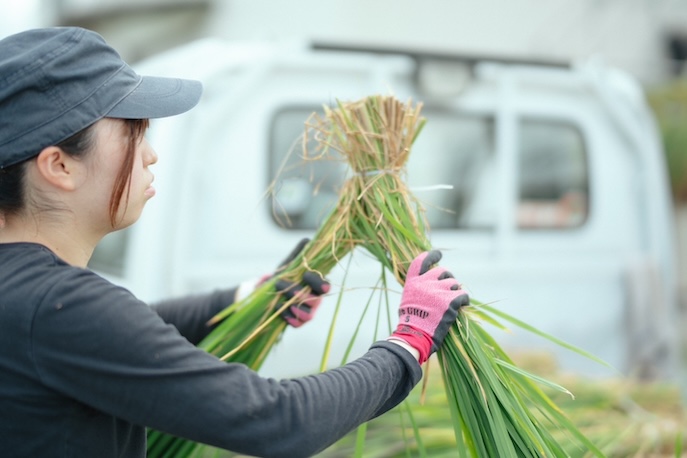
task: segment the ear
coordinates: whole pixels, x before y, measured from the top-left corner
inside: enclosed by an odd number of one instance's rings
[[[73,191],[81,181],[84,166],[81,162],[70,156],[57,146],[49,146],[42,150],[37,157],[36,162],[36,167],[39,173],[47,182],[56,187],[68,191]]]

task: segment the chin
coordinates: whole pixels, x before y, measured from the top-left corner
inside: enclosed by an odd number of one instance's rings
[[[135,223],[140,217],[142,213],[142,208],[141,208],[134,212],[132,208],[128,208],[125,214],[121,217],[119,219],[114,227],[115,231],[121,230],[129,227]]]

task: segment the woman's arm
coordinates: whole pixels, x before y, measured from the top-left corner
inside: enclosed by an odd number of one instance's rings
[[[50,291],[36,314],[32,330],[33,363],[43,383],[64,395],[112,416],[179,436],[246,454],[262,456],[309,456],[326,447],[360,424],[390,409],[404,398],[421,377],[420,365],[406,350],[390,342],[378,342],[362,357],[340,368],[316,375],[288,380],[265,379],[241,364],[228,364],[197,348],[180,335],[176,328],[167,324],[145,304],[137,300],[128,292],[86,272],[60,280]],[[58,299],[62,306],[58,309],[53,305]]]
[[[208,294],[187,296],[158,302],[150,306],[166,323],[173,325],[191,344],[196,345],[213,330],[213,326],[208,326],[207,322],[218,313],[235,302],[236,288],[218,290]]]

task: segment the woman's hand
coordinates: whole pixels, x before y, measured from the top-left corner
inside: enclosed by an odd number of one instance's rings
[[[281,315],[284,320],[293,327],[297,328],[312,320],[322,300],[322,295],[327,293],[330,289],[330,285],[319,273],[308,271],[303,276],[299,283],[293,283],[283,280],[278,280],[275,285],[276,290],[282,295],[277,306],[279,309],[286,302],[295,298],[295,302],[283,311]],[[297,257],[310,240],[304,237],[278,267],[276,273],[280,272]],[[273,276],[274,275],[268,275],[262,278],[262,283]],[[308,294],[304,290],[307,286],[311,290]]]
[[[467,294],[449,271],[440,267],[433,267],[442,257],[441,252],[434,250],[419,255],[411,264],[408,271],[399,309],[399,324],[389,340],[400,340],[406,343],[418,351],[420,364],[424,363],[432,353],[436,352],[445,338],[451,325],[455,322],[459,309],[469,303],[469,298]]]

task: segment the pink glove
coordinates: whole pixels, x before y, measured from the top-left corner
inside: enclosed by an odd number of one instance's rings
[[[458,310],[469,303],[468,294],[463,290],[450,272],[443,268],[439,267],[430,268],[438,262],[442,256],[441,252],[434,250],[421,254],[413,260],[408,271],[399,309],[399,323],[396,330],[391,337],[401,339],[419,352],[419,361],[422,365],[439,347],[445,338],[451,326],[457,318]]]
[[[326,294],[330,289],[330,284],[317,273],[308,271],[304,274],[299,284],[291,283],[284,280],[278,280],[275,285],[275,288],[282,296],[277,307],[281,307],[284,302],[296,297],[296,302],[285,310],[281,315],[286,322],[293,327],[298,328],[313,318],[322,300],[321,295]],[[307,244],[310,240],[307,238],[303,238],[282,263],[278,267],[277,272],[281,271],[293,261]],[[258,284],[262,283],[274,275],[270,274],[262,277]],[[303,287],[310,287],[310,294],[303,293]]]

